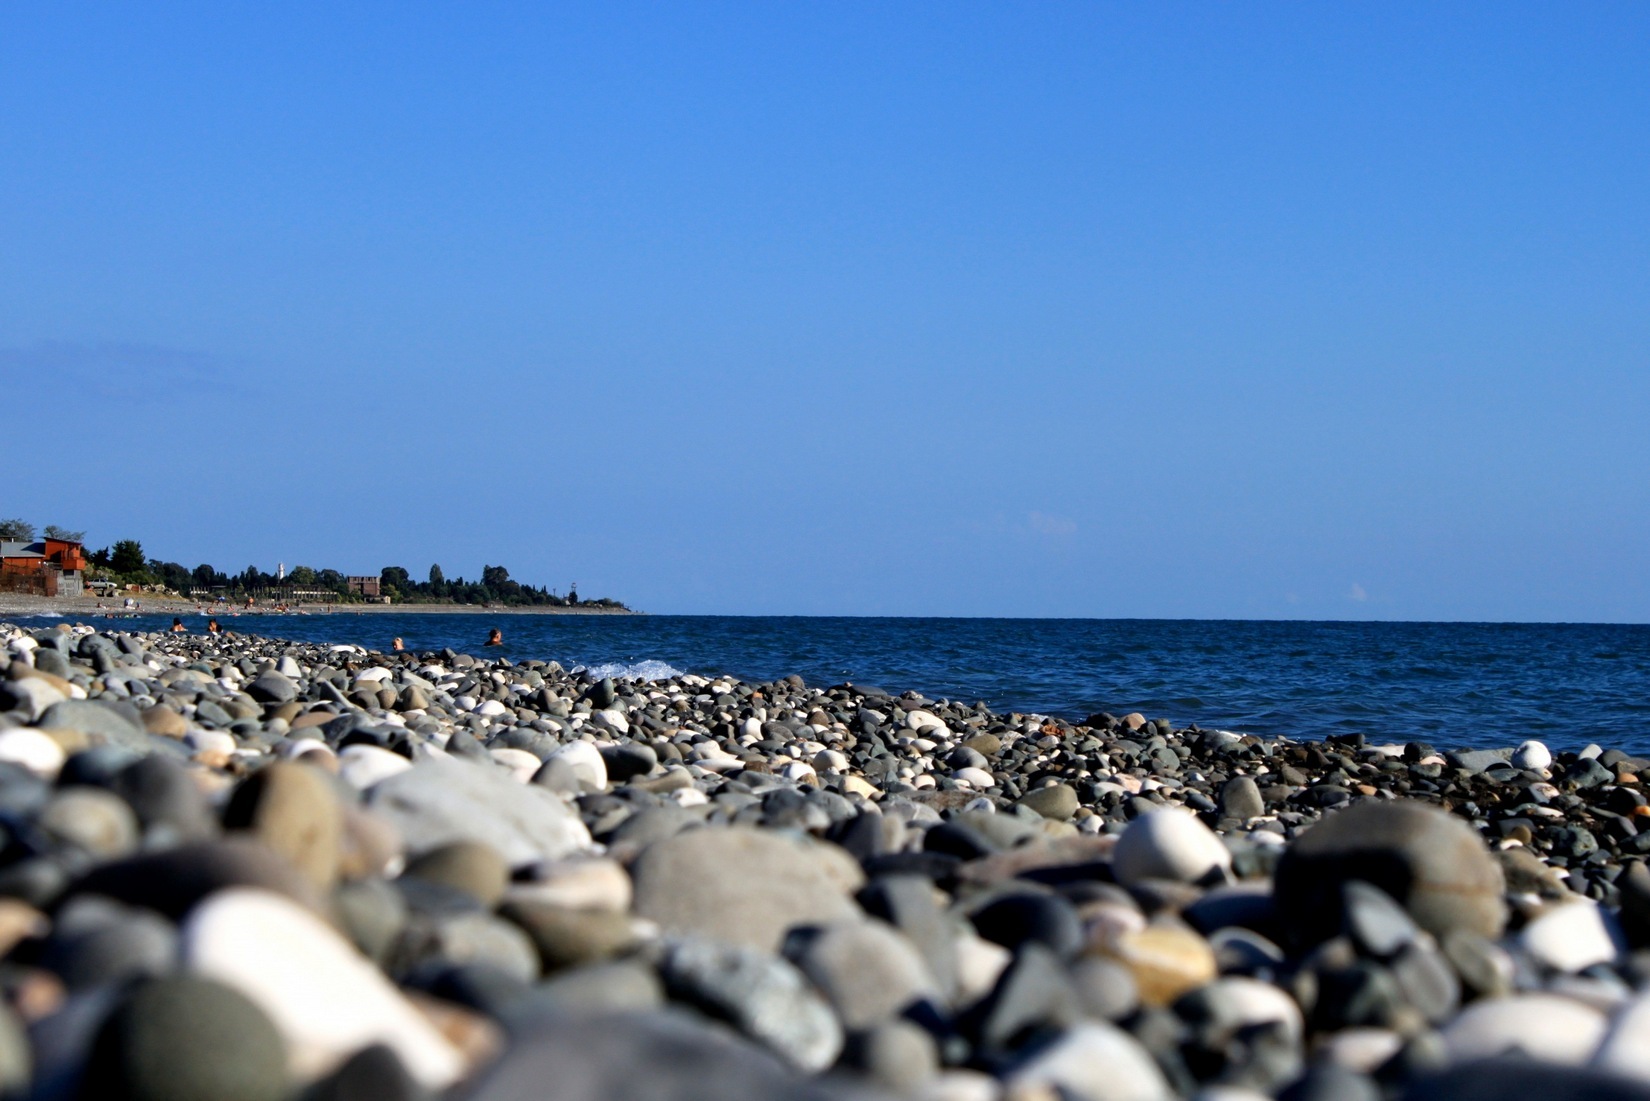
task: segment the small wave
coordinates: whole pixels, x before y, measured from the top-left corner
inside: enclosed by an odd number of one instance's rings
[[[650,659],[633,663],[611,662],[585,667],[576,667],[573,672],[584,672],[596,679],[610,678],[649,681],[659,681],[683,675],[682,671],[662,661]]]

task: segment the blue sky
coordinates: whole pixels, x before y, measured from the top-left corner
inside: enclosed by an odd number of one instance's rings
[[[948,4],[7,4],[0,7],[0,361],[9,467],[0,513],[87,529],[94,544],[135,536],[153,555],[230,570],[301,563],[361,572],[392,564],[472,576],[500,561],[517,577],[671,612],[1650,621],[1650,9],[1640,4]]]

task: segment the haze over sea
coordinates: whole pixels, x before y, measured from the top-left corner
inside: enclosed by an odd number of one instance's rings
[[[1597,744],[1650,755],[1650,625],[940,618],[512,615],[507,614],[337,614],[219,617],[233,631],[386,650],[397,635],[413,650],[446,648],[515,660],[544,659],[606,675],[663,676],[679,671],[767,681],[798,673],[811,685],[856,684],[987,704],[999,711],[1037,712],[1078,719],[1097,711],[1144,713],[1176,723],[1306,739],[1361,732],[1374,742],[1427,741],[1441,748],[1502,746],[1537,737],[1556,750]],[[170,616],[141,616],[118,625],[147,631],[165,629]],[[480,645],[493,625],[502,629],[507,645],[487,652]],[[185,625],[200,631],[205,618],[191,615]],[[34,627],[58,620],[24,619]]]

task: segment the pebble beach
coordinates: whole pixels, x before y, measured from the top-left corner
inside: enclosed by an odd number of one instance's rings
[[[1558,753],[1535,741],[1493,749],[1256,737],[1135,714],[1068,718],[1009,713],[882,688],[680,675],[658,680],[599,679],[546,662],[442,651],[390,652],[253,637],[105,632],[66,623],[43,629],[0,626],[0,1099],[504,1101],[871,1099],[1069,1101],[1650,1098],[1650,762],[1604,746]]]

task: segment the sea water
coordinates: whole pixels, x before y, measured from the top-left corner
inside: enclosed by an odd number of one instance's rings
[[[388,650],[397,635],[413,650],[445,648],[518,660],[553,660],[601,675],[659,678],[678,672],[729,674],[757,682],[799,674],[812,686],[852,683],[988,705],[1001,712],[1033,712],[1078,719],[1093,713],[1138,711],[1185,725],[1305,738],[1360,733],[1377,742],[1427,741],[1442,747],[1508,745],[1536,737],[1558,750],[1594,743],[1650,756],[1650,625],[1602,625],[1041,619],[659,616],[370,613],[335,614],[218,616],[222,625],[239,632]],[[86,620],[104,629],[164,630],[171,616],[142,616],[118,621]],[[483,651],[489,627],[502,630],[505,646]],[[202,630],[205,617],[185,616],[186,627]],[[41,628],[63,620],[18,620]]]

